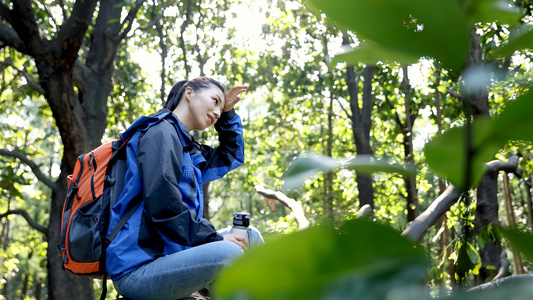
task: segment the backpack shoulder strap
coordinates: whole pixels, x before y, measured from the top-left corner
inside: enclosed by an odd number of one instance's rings
[[[140,205],[142,201],[141,202],[142,197],[142,193],[139,193],[129,204],[129,206],[126,211],[112,231],[106,238],[107,243],[110,244],[114,239],[119,232]]]

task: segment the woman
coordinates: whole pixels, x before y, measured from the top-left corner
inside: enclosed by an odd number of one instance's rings
[[[110,226],[111,229],[135,197],[142,197],[142,205],[138,208],[106,250],[106,266],[117,291],[125,297],[135,299],[177,299],[198,290],[212,282],[222,267],[227,265],[247,247],[244,239],[231,234],[219,234],[208,220],[202,218],[203,210],[203,195],[202,184],[220,178],[244,162],[244,145],[241,122],[233,107],[239,102],[241,93],[247,91],[247,86],[235,86],[226,93],[221,83],[209,78],[202,77],[189,81],[182,81],[175,84],[162,110],[148,117],[155,120],[152,125],[137,131],[128,142],[124,190],[112,210]],[[213,124],[219,136],[220,146],[213,148],[196,143],[190,134],[190,130],[203,130]],[[251,240],[263,240],[255,231]]]

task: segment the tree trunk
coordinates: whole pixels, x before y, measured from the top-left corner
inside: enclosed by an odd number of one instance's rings
[[[524,181],[524,185],[526,192],[527,209],[528,221],[528,225],[531,231],[532,229],[533,231],[533,204],[531,192],[531,186],[533,175],[533,174],[530,174]]]
[[[49,299],[94,299],[91,280],[72,275],[62,270],[62,264],[59,249],[61,211],[66,193],[66,175],[72,173],[77,156],[99,145],[107,124],[107,101],[113,85],[114,62],[118,46],[131,27],[132,21],[144,0],[138,0],[127,16],[125,22],[112,22],[121,19],[122,5],[118,5],[119,1],[101,1],[96,22],[92,23],[97,0],[75,1],[70,16],[59,28],[53,38],[47,38],[37,23],[31,1],[13,0],[11,8],[1,4],[0,14],[11,26],[4,26],[0,32],[0,40],[5,45],[33,58],[38,71],[40,86],[51,110],[64,147],[60,176],[52,190],[50,217],[48,228],[48,253],[47,258]],[[91,24],[92,29],[88,55],[85,59],[86,64],[82,65],[78,60],[79,51]],[[73,89],[76,84],[77,92]]]
[[[404,94],[404,105],[406,117],[404,125],[398,123],[398,126],[402,126],[404,153],[404,159],[407,165],[414,165],[413,134],[413,124],[417,114],[412,114],[411,105],[410,88],[408,76],[408,69],[406,66],[402,68],[403,70],[403,79],[402,86]],[[405,175],[404,178],[407,194],[407,222],[413,221],[418,215],[418,202],[416,182],[416,176]]]
[[[451,258],[450,260],[451,250],[448,246],[450,243],[450,232],[447,223],[447,217],[445,213],[440,220],[440,224],[443,228],[443,232],[439,241],[439,252],[444,258],[445,262],[442,267],[442,273],[447,273],[449,277],[452,288],[456,285],[455,274],[455,266]],[[442,121],[442,115],[441,92],[437,89],[435,89],[436,122],[439,134],[443,132]],[[446,183],[444,179],[438,179],[439,195],[444,193],[446,189]],[[440,85],[442,69],[437,68],[436,73],[436,81],[435,86],[437,87]],[[445,276],[442,276],[440,282],[441,289],[440,290],[440,295],[445,296]]]
[[[514,210],[512,204],[512,200],[509,180],[507,172],[504,172],[503,177],[502,183],[505,197],[505,205],[508,222],[508,226],[515,227],[516,225]],[[511,250],[513,254],[513,260],[515,268],[515,274],[524,274],[523,264],[521,257],[520,252],[512,248]]]
[[[370,143],[370,129],[371,125],[370,121],[371,109],[373,104],[372,99],[372,85],[374,66],[366,66],[363,71],[364,84],[363,91],[363,109],[359,107],[357,91],[357,83],[355,79],[355,74],[354,67],[347,67],[347,78],[350,97],[350,103],[352,114],[352,130],[356,147],[357,155],[365,155],[372,154]],[[359,195],[360,207],[367,204],[374,208],[374,201],[373,178],[368,175],[358,174],[356,179]]]
[[[489,224],[499,224],[498,214],[497,181],[497,174],[486,174],[477,188],[476,210],[475,217],[475,226],[476,232],[486,229]],[[483,265],[479,273],[480,281],[484,282],[493,272],[497,272],[500,266],[500,259],[502,248],[495,239],[485,245],[485,247],[479,251]],[[485,116],[489,116],[488,93],[485,89],[475,93],[468,104],[466,102],[467,114],[471,113],[474,117]],[[479,67],[483,65],[482,51],[480,41],[478,35],[472,30],[472,38],[469,59],[469,67]],[[487,266],[495,266],[496,270],[487,269]]]
[[[371,114],[373,106],[372,84],[375,66],[366,66],[363,70],[363,76],[364,84],[363,89],[362,108],[359,103],[359,95],[358,82],[356,78],[355,70],[353,66],[348,66],[346,70],[346,80],[350,101],[352,128],[357,155],[367,155],[372,154],[370,142]],[[357,174],[356,182],[359,194],[359,206],[361,207],[367,204],[374,208],[374,199],[373,180],[371,176],[361,174]],[[343,45],[349,45],[349,37],[345,32],[343,35]]]
[[[497,186],[498,186],[497,173],[484,175],[477,189],[477,203],[475,217],[475,229],[477,233],[488,228],[489,225],[494,224],[499,224],[498,217],[498,209]],[[500,257],[502,249],[497,241],[493,240],[485,245],[485,247],[481,249],[479,253],[482,259],[482,267],[479,272],[479,282],[485,282],[488,277],[499,269],[500,265]],[[493,265],[496,268],[486,268]]]

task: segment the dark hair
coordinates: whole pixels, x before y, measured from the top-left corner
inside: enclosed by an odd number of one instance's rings
[[[219,82],[211,78],[207,77],[199,77],[190,81],[184,80],[175,83],[171,90],[163,107],[168,109],[172,111],[177,107],[182,97],[186,87],[190,87],[196,92],[214,86],[218,87],[225,95],[226,90],[224,86]]]

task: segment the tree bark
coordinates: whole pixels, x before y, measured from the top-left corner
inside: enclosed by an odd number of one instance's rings
[[[412,222],[401,234],[416,242],[420,240],[428,229],[437,222],[437,221],[443,214],[447,212],[452,205],[457,202],[462,192],[458,190],[452,185],[449,185],[445,192],[441,194],[438,198],[431,203],[429,207]],[[486,164],[486,174],[490,176],[497,176],[497,171],[507,171],[511,172],[518,167],[518,156],[513,156],[506,162],[500,161],[498,160],[492,161]],[[476,224],[474,225],[478,226],[480,225]]]
[[[508,222],[508,226],[515,227],[516,223],[514,214],[514,210],[512,204],[512,200],[509,180],[507,172],[504,172],[503,177],[502,183],[505,197],[505,205]],[[513,254],[513,260],[515,268],[515,274],[524,274],[524,270],[520,252],[512,248],[511,250]]]
[[[439,241],[439,252],[442,255],[445,262],[442,267],[442,272],[447,273],[450,280],[450,284],[453,288],[456,284],[455,275],[455,266],[451,258],[450,260],[451,250],[448,246],[450,243],[450,232],[447,223],[447,217],[445,212],[440,219],[440,223],[443,229],[443,232]],[[443,132],[442,121],[442,114],[441,93],[436,87],[435,92],[436,123],[439,134]],[[444,179],[440,178],[438,179],[439,194],[445,193],[446,188],[446,183]],[[445,289],[445,276],[442,276],[439,281],[440,285],[440,295],[444,296],[446,292]],[[437,67],[436,74],[436,79],[435,86],[440,87],[442,69]]]
[[[120,1],[100,1],[98,16],[92,30],[89,50],[85,66],[76,60],[89,26],[92,22],[97,0],[79,0],[75,2],[69,18],[59,27],[59,31],[53,39],[47,39],[37,24],[31,0],[13,0],[12,9],[0,3],[0,14],[11,26],[2,23],[0,27],[0,40],[19,51],[32,57],[36,64],[43,93],[53,114],[64,148],[59,179],[52,186],[52,199],[48,229],[48,254],[47,258],[49,299],[94,299],[91,280],[72,275],[62,270],[62,262],[57,246],[59,242],[62,205],[66,194],[66,175],[72,173],[78,155],[98,146],[107,124],[107,101],[113,85],[114,62],[118,46],[125,34],[131,27],[132,21],[144,0],[138,0],[124,20],[129,24],[110,21],[121,18],[122,5],[117,5]],[[76,84],[78,91],[73,90]]]
[[[408,74],[408,69],[406,66],[402,68],[404,74],[403,79],[402,86],[404,94],[404,105],[406,117],[404,124],[399,123],[398,125],[403,134],[404,158],[407,165],[414,165],[413,134],[413,123],[418,113],[412,113],[411,104],[411,96]],[[406,187],[407,195],[406,199],[407,205],[407,222],[410,222],[414,220],[418,214],[418,200],[416,182],[416,176],[405,175],[404,180]]]
[[[475,222],[475,228],[476,232],[483,230],[490,224],[499,224],[498,216],[497,177],[497,173],[487,173],[482,179],[477,188]],[[484,282],[496,270],[487,269],[487,266],[495,266],[497,270],[500,266],[500,259],[502,248],[495,239],[485,245],[485,247],[479,251],[483,265],[479,274],[479,281]],[[485,88],[474,92],[469,98],[462,101],[468,101],[465,105],[466,109],[466,113],[475,117],[489,116],[488,92]],[[473,28],[471,35],[472,35],[468,66],[472,68],[482,67],[484,63],[482,55],[481,41]]]
[[[375,66],[366,66],[363,70],[363,78],[364,82],[363,91],[362,106],[360,106],[358,92],[359,94],[358,84],[354,67],[349,65],[346,70],[346,80],[350,101],[352,128],[357,155],[367,155],[372,153],[370,142],[371,114],[373,105],[372,84]],[[361,207],[367,204],[374,208],[374,199],[373,180],[371,176],[361,174],[357,174],[356,181],[359,194],[359,205]],[[343,39],[343,45],[349,45],[349,36],[344,32]]]
[[[527,209],[528,219],[528,225],[531,231],[532,229],[533,231],[533,204],[531,192],[531,186],[533,175],[533,174],[530,174],[524,181],[524,185],[526,192]]]
[[[498,288],[508,284],[523,282],[533,282],[533,274],[527,274],[525,275],[518,275],[506,277],[496,280],[487,283],[481,284],[468,290],[468,292],[475,292],[492,289]]]

